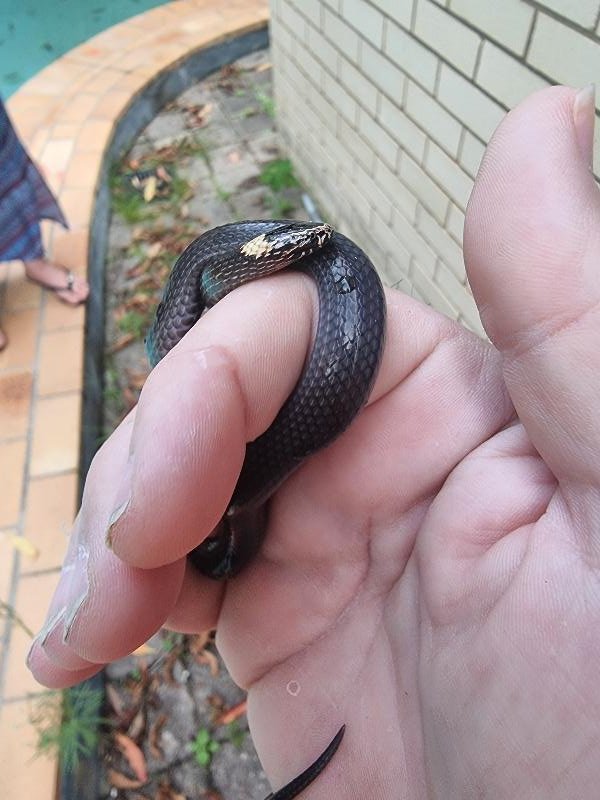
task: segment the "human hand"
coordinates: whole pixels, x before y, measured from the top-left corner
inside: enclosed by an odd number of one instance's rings
[[[469,207],[464,247],[471,284],[494,348],[399,292],[388,292],[388,334],[383,364],[369,405],[340,440],[308,461],[272,499],[268,535],[258,558],[236,579],[222,585],[202,578],[186,565],[185,554],[211,529],[228,503],[247,442],[267,427],[297,379],[309,344],[316,304],[313,288],[302,275],[283,275],[243,287],[214,307],[150,375],[138,406],[98,453],[90,473],[63,574],[42,637],[35,641],[28,661],[37,679],[49,686],[71,686],[142,643],[163,623],[188,632],[218,626],[217,642],[235,680],[249,688],[249,714],[254,740],[275,786],[303,770],[345,721],[346,737],[333,761],[305,795],[316,798],[585,798],[595,796],[600,778],[600,696],[597,689],[600,605],[600,426],[596,409],[600,386],[599,307],[600,204],[590,168],[593,114],[585,93],[574,108],[574,91],[556,87],[533,96],[507,117],[489,147]],[[104,544],[110,517],[126,500],[132,485],[132,498],[113,528],[113,552]]]

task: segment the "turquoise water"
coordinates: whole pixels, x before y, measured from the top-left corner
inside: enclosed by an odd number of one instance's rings
[[[134,15],[163,4],[166,0],[0,0],[0,95],[6,98],[16,91],[24,82],[64,53],[103,30]]]

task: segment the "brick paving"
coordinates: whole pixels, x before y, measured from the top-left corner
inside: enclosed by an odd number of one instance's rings
[[[0,599],[14,609],[28,628],[39,629],[56,581],[76,507],[79,462],[85,308],[74,309],[24,280],[22,265],[14,263],[0,267],[0,314],[10,345],[0,356]],[[208,0],[176,0],[106,30],[70,52],[33,77],[7,103],[17,131],[58,197],[72,227],[68,232],[43,224],[43,235],[49,256],[77,272],[86,274],[90,228],[101,161],[117,122],[134,97],[158,74],[200,48],[265,24],[268,17],[268,0],[230,0],[226,5]],[[23,664],[31,640],[23,627],[2,616],[0,631],[0,770],[5,800],[47,800],[55,797],[57,764],[48,758],[34,758],[35,735],[29,721],[31,704],[42,691]],[[39,553],[34,558],[14,546],[14,537],[24,537]]]

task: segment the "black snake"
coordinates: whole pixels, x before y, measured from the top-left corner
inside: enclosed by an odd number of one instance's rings
[[[385,302],[381,282],[369,258],[350,240],[323,223],[282,220],[236,222],[209,230],[191,243],[175,263],[146,342],[149,359],[153,367],[181,339],[207,309],[242,284],[291,266],[312,276],[318,288],[319,314],[314,344],[297,385],[269,428],[247,446],[244,463],[229,505],[218,527],[188,555],[199,571],[210,578],[221,579],[234,576],[258,551],[267,527],[267,501],[284,480],[309,456],[330,443],[348,427],[368,399],[380,364],[385,332]],[[336,752],[345,731],[343,726],[323,753],[301,775],[265,800],[291,800],[316,778]]]

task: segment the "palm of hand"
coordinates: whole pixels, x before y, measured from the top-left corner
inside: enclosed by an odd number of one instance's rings
[[[586,639],[598,610],[570,600],[577,586],[593,587],[593,570],[557,531],[564,523],[564,504],[555,478],[534,449],[522,425],[514,420],[497,361],[475,338],[460,336],[442,340],[405,380],[372,404],[349,434],[310,463],[280,494],[272,511],[272,526],[263,553],[243,578],[228,589],[219,620],[219,643],[237,680],[249,686],[253,735],[272,766],[276,786],[284,783],[315,757],[342,721],[348,724],[344,746],[318,782],[322,796],[357,797],[482,796],[503,797],[507,759],[524,786],[535,782],[548,793],[598,725],[593,713],[596,663],[588,657]],[[564,681],[574,664],[586,673],[587,693]],[[552,746],[563,744],[567,728],[571,744],[558,759]],[[307,732],[315,730],[320,738],[306,744]],[[544,727],[539,727],[540,708],[544,709]]]

